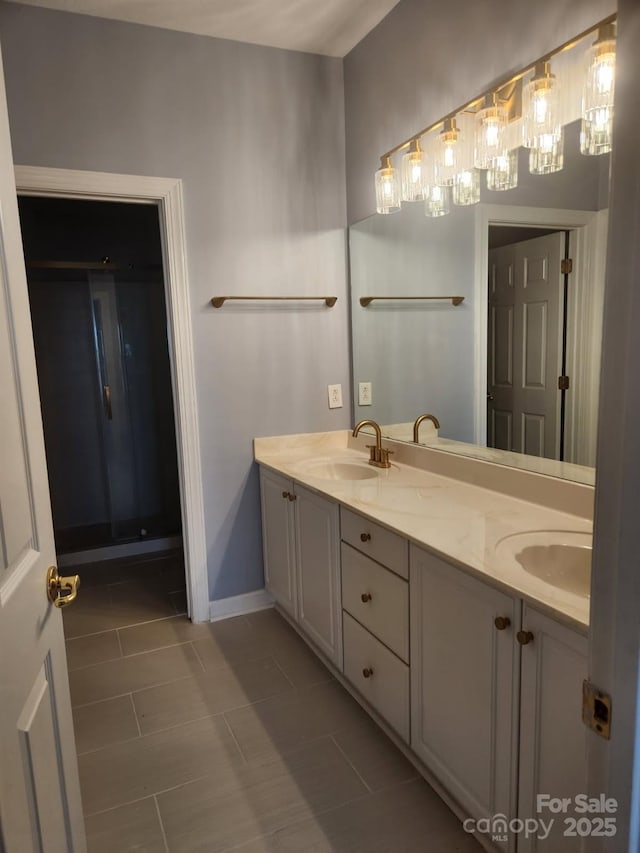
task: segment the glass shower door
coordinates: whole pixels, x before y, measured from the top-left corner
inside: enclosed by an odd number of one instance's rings
[[[140,516],[134,440],[131,420],[129,394],[127,389],[120,334],[115,277],[109,273],[89,273],[89,283],[99,396],[102,402],[101,428],[103,437],[103,460],[107,485],[111,532],[111,538],[115,541],[138,537],[142,532],[139,523]]]

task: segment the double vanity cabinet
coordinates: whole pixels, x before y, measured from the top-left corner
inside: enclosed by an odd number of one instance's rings
[[[587,632],[552,617],[501,585],[489,582],[342,503],[261,464],[260,473],[266,586],[279,607],[367,709],[396,739],[428,779],[440,787],[461,816],[479,820],[497,816],[536,818],[536,795],[572,796],[585,790],[586,731],[581,721],[581,693],[587,665]],[[484,847],[508,851],[579,850],[579,838],[561,837],[557,843],[497,832],[482,837]]]

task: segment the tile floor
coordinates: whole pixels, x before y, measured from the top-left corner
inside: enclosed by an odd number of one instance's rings
[[[192,625],[185,616],[184,577],[179,555],[169,554],[158,557],[98,564],[79,570],[84,584],[77,602],[64,612],[74,720],[89,853],[197,853],[420,853],[470,853],[481,848],[406,760],[277,613],[269,610],[205,625]]]

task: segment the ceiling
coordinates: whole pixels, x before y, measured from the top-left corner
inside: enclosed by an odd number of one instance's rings
[[[174,30],[294,50],[341,57],[347,54],[400,0],[13,0],[29,5],[142,24]]]

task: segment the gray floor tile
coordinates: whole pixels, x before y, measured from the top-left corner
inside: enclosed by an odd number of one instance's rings
[[[77,601],[63,610],[64,635],[68,639],[89,635],[110,630],[115,627],[111,602],[110,587],[87,587],[81,586]]]
[[[73,717],[76,746],[78,753],[101,748],[137,737],[140,735],[131,697],[127,695],[73,709]]]
[[[271,657],[258,661],[242,663],[238,662],[160,686],[134,693],[133,699],[143,734],[198,718],[241,707],[277,694],[292,690],[291,685]]]
[[[326,738],[288,755],[260,764],[247,764],[226,777],[218,772],[207,779],[159,796],[158,802],[171,853],[214,853],[225,850],[310,816],[366,795],[366,789],[332,742]]]
[[[123,655],[129,655],[149,651],[197,639],[209,639],[209,627],[208,623],[198,624],[193,624],[186,616],[175,616],[129,627],[119,629],[119,634]]]
[[[275,832],[278,853],[420,853],[428,851],[435,853],[469,853],[481,850],[476,841],[464,832],[458,820],[426,783],[420,779],[358,800],[327,813],[316,815],[310,819]]]
[[[250,760],[271,756],[275,753],[285,753],[319,737],[359,724],[365,719],[364,712],[342,687],[336,681],[292,691],[271,698],[249,707],[230,712],[225,715],[245,756]]]
[[[145,584],[139,581],[131,581],[110,586],[113,610],[114,627],[119,627],[136,624],[151,620],[176,615],[171,598],[172,593],[160,586]]]
[[[418,772],[375,723],[367,718],[358,725],[335,733],[333,738],[371,790],[379,790],[418,777]]]
[[[107,662],[69,672],[72,704],[77,705],[98,701],[182,678],[202,670],[201,664],[189,643]]]
[[[67,662],[69,670],[75,669],[86,666],[121,657],[120,645],[116,631],[112,630],[80,638],[67,640],[66,645]]]
[[[88,853],[140,853],[165,853],[165,844],[155,802],[152,797],[135,803],[85,818]]]
[[[227,775],[233,776],[245,763],[222,717],[210,717],[202,720],[79,756],[80,783],[85,814],[90,814],[125,804],[206,776],[212,773],[223,778]]]
[[[296,687],[303,687],[332,680],[333,676],[317,656],[306,644],[275,609],[271,608],[248,615],[246,618],[254,633],[254,643],[275,658],[287,676]]]

